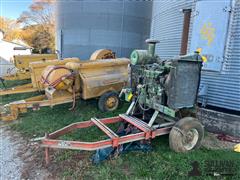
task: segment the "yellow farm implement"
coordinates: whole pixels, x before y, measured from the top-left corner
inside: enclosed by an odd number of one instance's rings
[[[30,72],[29,66],[31,62],[41,61],[43,62],[47,60],[52,60],[57,59],[57,54],[33,54],[31,55],[15,55],[13,59],[14,69],[10,69],[5,76],[1,77],[4,80],[20,80],[31,79]],[[10,73],[16,68],[18,70],[14,73]]]
[[[85,100],[100,97],[98,105],[100,110],[105,111],[113,111],[119,106],[118,92],[128,83],[128,65],[130,61],[126,58],[108,59],[92,59],[89,61],[81,61],[76,58],[68,58],[60,62],[63,64],[56,63],[54,64],[55,61],[51,61],[43,63],[36,62],[30,64],[32,84],[32,89],[41,90],[45,90],[45,95],[36,96],[31,98],[10,103],[2,107],[0,111],[0,119],[6,121],[18,119],[17,118],[20,113],[27,112],[27,108],[31,108],[37,110],[44,106],[52,106],[66,103],[73,102],[73,108],[74,108],[76,99],[81,98]],[[102,56],[102,57],[106,57],[106,55]]]
[[[20,56],[16,56],[14,62],[16,67],[22,70],[19,70],[16,74],[3,77],[2,79],[7,80],[23,80],[25,76],[26,77],[28,77],[25,79],[31,79],[31,83],[17,86],[10,88],[1,89],[0,92],[0,96],[14,94],[27,93],[40,91],[44,91],[44,88],[40,82],[41,76],[42,71],[48,66],[52,65],[53,66],[64,65],[69,62],[80,62],[80,58],[66,58],[62,60],[57,60],[57,56],[53,54],[51,55],[35,55],[27,56],[29,55]],[[96,51],[91,55],[90,60],[93,61],[98,59],[104,59],[115,58],[115,53],[110,50],[106,49],[101,49]],[[45,60],[47,59],[52,59],[50,60]],[[54,59],[51,58],[56,58]]]
[[[43,91],[44,89],[39,82],[40,82],[41,74],[42,72],[47,66],[52,65],[63,65],[69,62],[79,62],[81,61],[77,58],[66,58],[68,59],[60,60],[48,60],[43,62],[41,61],[34,62],[30,63],[29,68],[30,70],[29,75],[31,79],[31,83],[21,85],[10,88],[8,88],[0,90],[0,96],[7,95],[25,93],[40,91]]]

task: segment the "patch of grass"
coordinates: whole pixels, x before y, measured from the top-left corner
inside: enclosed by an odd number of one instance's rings
[[[29,137],[38,136],[43,136],[45,132],[49,133],[68,125],[72,123],[82,121],[89,120],[93,117],[109,117],[118,115],[121,110],[119,110],[113,113],[106,113],[105,116],[97,109],[97,105],[96,100],[85,101],[81,101],[77,103],[76,110],[72,111],[67,110],[71,107],[71,103],[56,106],[52,108],[48,107],[41,108],[40,111],[34,111],[36,112],[31,111],[28,113],[22,114],[19,119],[21,123],[13,125],[14,129],[20,131],[25,135]],[[96,128],[90,128],[79,133],[72,133],[65,137],[68,139],[74,139],[78,138],[87,134],[87,138],[89,134],[91,139],[99,135],[96,130]]]
[[[204,175],[206,171],[206,161],[213,160],[232,160],[238,168],[237,172],[238,174],[234,177],[224,177],[224,179],[240,179],[240,174],[239,170],[240,166],[240,154],[235,152],[224,150],[209,150],[205,148],[182,154],[171,151],[168,144],[168,136],[164,136],[156,138],[152,141],[153,151],[147,153],[139,152],[132,152],[124,154],[110,160],[108,160],[98,165],[92,165],[90,162],[91,152],[83,160],[82,157],[76,158],[76,155],[79,155],[84,152],[67,150],[59,151],[58,154],[52,163],[59,167],[62,178],[72,178],[85,177],[85,179],[167,179],[186,179],[190,170],[192,169],[191,162],[197,161],[202,174],[198,179],[214,179],[213,177]],[[120,109],[114,112],[102,113],[97,108],[97,100],[91,100],[85,101],[79,100],[76,108],[73,112],[68,110],[71,106],[71,104],[58,105],[52,108],[47,107],[43,108],[39,111],[33,112],[31,111],[20,116],[20,123],[12,125],[12,128],[20,132],[25,136],[29,138],[44,136],[45,131],[49,133],[61,128],[74,122],[89,120],[92,117],[97,117],[99,118],[115,116],[126,111],[128,104],[126,104]],[[83,131],[77,131],[63,137],[67,139],[75,140],[83,137],[89,140],[94,140],[105,136],[94,128],[90,128]],[[30,93],[31,94],[7,96],[3,98],[3,102],[6,103],[15,100],[19,100],[34,95]]]
[[[147,153],[139,152],[132,152],[122,155],[116,159],[112,160],[106,161],[100,165],[92,167],[92,174],[94,174],[96,179],[110,179],[118,177],[121,177],[125,179],[146,179],[144,178],[153,179],[171,179],[175,178],[184,179],[188,176],[188,172],[192,169],[191,162],[198,161],[202,175],[199,179],[212,179],[211,176],[205,176],[206,170],[206,161],[217,160],[232,160],[239,169],[240,165],[240,158],[238,153],[230,152],[232,151],[216,150],[214,151],[203,148],[198,150],[183,154],[171,151],[168,145],[168,136],[163,136],[157,138],[152,141],[153,147],[153,151]],[[235,178],[239,179],[239,171]],[[109,170],[109,167],[115,167],[113,168]],[[234,177],[229,177],[230,180]],[[100,173],[93,173],[98,172]]]

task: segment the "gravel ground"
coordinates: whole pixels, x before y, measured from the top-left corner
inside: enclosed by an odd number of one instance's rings
[[[34,146],[25,139],[18,133],[10,130],[8,126],[0,126],[0,180],[5,180],[12,179],[10,180],[34,179],[38,180],[50,179],[54,179],[48,171],[44,166],[44,161],[42,161],[43,157],[42,156],[43,154],[38,146]]]
[[[11,135],[10,132],[7,128],[8,127],[1,127],[0,130],[0,169],[1,171],[0,176],[1,180],[10,179],[14,180],[17,179],[21,179],[21,171],[23,167],[24,164],[22,160],[17,156],[18,154],[18,149],[20,148],[21,144],[17,142],[21,142],[19,141],[13,141],[13,140],[10,135]]]

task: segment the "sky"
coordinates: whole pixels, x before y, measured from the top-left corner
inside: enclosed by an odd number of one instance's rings
[[[0,0],[0,16],[2,16],[13,19],[17,19],[21,14],[24,11],[28,10],[29,5],[32,3],[32,0]]]

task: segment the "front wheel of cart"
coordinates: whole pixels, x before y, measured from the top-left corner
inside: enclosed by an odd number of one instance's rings
[[[106,93],[101,96],[98,102],[98,106],[101,111],[104,112],[113,111],[117,109],[120,103],[119,100],[118,93],[114,91],[111,91]]]
[[[174,126],[171,130],[169,136],[169,142],[170,148],[176,152],[187,152],[200,147],[204,136],[204,129],[201,123],[196,119],[192,117],[186,117],[184,118],[179,120]]]

